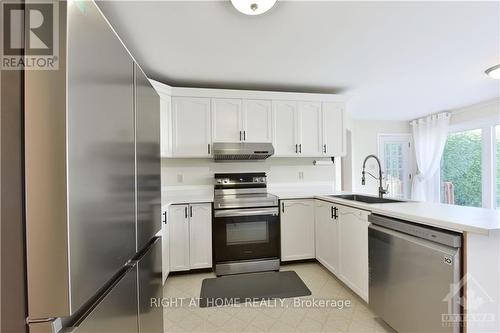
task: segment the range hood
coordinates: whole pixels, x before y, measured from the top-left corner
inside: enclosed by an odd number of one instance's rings
[[[213,152],[214,160],[222,162],[225,161],[241,161],[264,160],[274,154],[274,149],[271,143],[253,143],[243,142],[225,143],[220,142],[218,143],[213,143]]]

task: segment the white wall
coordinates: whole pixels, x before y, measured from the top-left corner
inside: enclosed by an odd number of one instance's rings
[[[294,185],[299,186],[309,186],[314,184],[323,185],[330,182],[333,188],[335,177],[335,169],[333,165],[325,166],[314,166],[312,158],[274,158],[272,157],[264,161],[254,162],[230,163],[217,163],[210,159],[170,159],[166,158],[162,159],[162,186],[182,186],[205,185],[213,185],[214,173],[233,172],[266,172],[268,177],[268,183],[290,186]],[[316,159],[319,160],[330,160],[328,159]]]
[[[372,154],[378,155],[378,134],[407,134],[412,132],[408,121],[382,121],[368,120],[348,119],[348,128],[351,133],[351,163],[352,167],[351,182],[351,191],[358,193],[362,193],[378,195],[378,181],[368,176],[366,178],[366,186],[361,186],[361,178],[362,166],[365,156]],[[366,170],[374,174],[378,174],[378,168],[374,159],[369,159]],[[349,179],[343,177],[344,185],[347,191]],[[348,175],[347,171],[344,175]]]

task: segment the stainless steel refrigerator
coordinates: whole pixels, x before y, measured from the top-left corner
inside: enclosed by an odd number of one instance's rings
[[[156,235],[161,227],[160,196],[160,128],[159,97],[144,74],[93,1],[60,1],[58,18],[59,38],[59,70],[25,70],[25,181],[28,324],[30,332],[163,332],[162,308],[150,307],[150,298],[162,297],[161,262],[161,243]]]

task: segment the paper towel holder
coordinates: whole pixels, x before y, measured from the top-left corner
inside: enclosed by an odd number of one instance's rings
[[[324,166],[331,165],[335,165],[335,157],[332,156],[331,159],[331,161],[321,161],[313,160],[313,165],[318,166]]]

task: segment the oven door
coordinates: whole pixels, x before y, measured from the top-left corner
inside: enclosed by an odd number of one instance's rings
[[[280,247],[279,207],[272,208],[258,208],[215,210],[214,214],[213,233],[213,241],[215,262],[218,263],[245,260],[260,259],[279,259]]]

